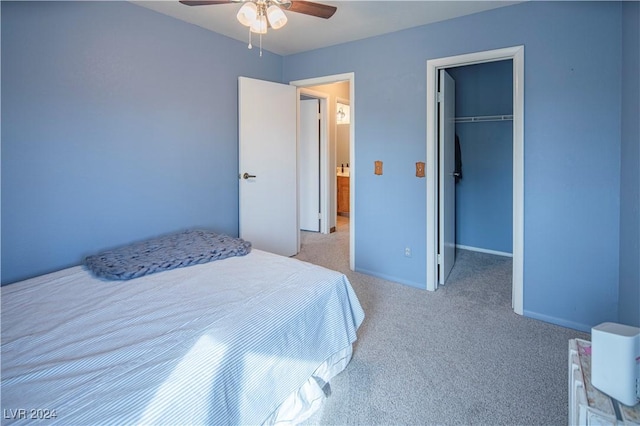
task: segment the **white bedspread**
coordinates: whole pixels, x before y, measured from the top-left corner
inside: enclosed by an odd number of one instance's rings
[[[351,285],[343,274],[317,266],[253,249],[249,255],[164,272],[127,281],[105,281],[94,278],[82,267],[75,267],[3,287],[1,295],[2,359],[2,394],[3,422],[24,421],[21,409],[28,419],[54,412],[56,417],[45,423],[82,424],[258,424],[268,417],[291,393],[298,389],[327,358],[352,344],[364,314]]]

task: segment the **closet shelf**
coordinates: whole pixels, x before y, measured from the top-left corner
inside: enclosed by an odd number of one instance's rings
[[[483,116],[461,117],[455,117],[454,120],[455,123],[465,123],[478,122],[501,121],[513,121],[513,115],[492,115],[490,116]]]

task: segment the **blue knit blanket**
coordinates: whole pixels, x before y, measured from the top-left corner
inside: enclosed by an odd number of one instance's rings
[[[199,264],[234,256],[243,256],[251,252],[251,243],[238,238],[234,238],[206,230],[189,230],[182,232],[168,235],[132,244],[98,254],[86,257],[84,263],[87,268],[94,274],[99,277],[112,280],[127,280],[162,271]]]

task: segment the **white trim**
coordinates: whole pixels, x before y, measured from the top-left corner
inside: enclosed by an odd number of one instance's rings
[[[349,81],[350,124],[350,202],[350,222],[349,253],[350,269],[355,271],[355,242],[356,220],[355,197],[356,164],[355,147],[355,72],[345,73],[293,81],[288,84],[301,88],[303,87],[314,86]]]
[[[504,252],[481,248],[469,246],[464,245],[456,244],[456,248],[471,251],[478,252],[495,255],[507,257],[513,257],[513,253]]]
[[[524,217],[524,57],[524,46],[516,46],[506,48],[427,60],[427,103],[426,107],[427,147],[426,151],[427,157],[426,175],[427,179],[427,230],[426,289],[432,291],[437,289],[437,194],[437,127],[436,123],[437,111],[437,74],[439,69],[457,66],[511,59],[513,60],[513,222],[513,262],[512,307],[517,314],[523,315],[523,297]]]
[[[523,272],[524,264],[524,46],[518,46],[513,54],[513,112],[514,116],[513,133],[513,235],[513,267],[512,306],[515,312],[520,315],[524,315],[524,276]]]

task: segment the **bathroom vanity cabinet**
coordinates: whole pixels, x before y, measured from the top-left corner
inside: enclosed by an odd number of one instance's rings
[[[341,176],[337,176],[337,210],[338,214],[345,216],[349,216],[350,202],[349,204],[350,197],[349,190],[350,192],[349,183],[350,177]]]

